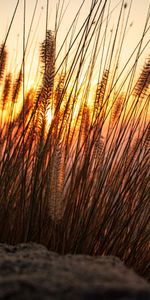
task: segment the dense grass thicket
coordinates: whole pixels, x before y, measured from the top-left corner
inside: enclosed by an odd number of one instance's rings
[[[81,12],[82,4],[73,22],[61,47],[57,50],[57,37],[63,14],[63,7],[60,2],[57,8],[55,30],[49,30],[47,25],[45,39],[39,48],[40,63],[38,83],[31,90],[26,90],[26,64],[25,60],[27,46],[24,42],[24,57],[17,76],[7,68],[8,53],[7,46],[7,37],[0,47],[0,226],[0,242],[6,242],[12,244],[23,242],[33,241],[44,244],[51,250],[63,253],[81,253],[93,255],[116,255],[128,265],[132,267],[145,278],[150,279],[150,125],[149,121],[150,113],[149,109],[150,97],[150,57],[147,57],[137,76],[137,68],[139,60],[148,44],[144,44],[144,40],[149,32],[150,11],[148,11],[144,29],[133,53],[121,70],[119,68],[124,42],[129,26],[129,16],[131,7],[121,0],[120,11],[116,25],[112,31],[108,30],[112,12],[106,1],[91,1],[91,8],[88,16],[78,30],[76,30],[78,16]],[[19,104],[20,111],[16,113]]]

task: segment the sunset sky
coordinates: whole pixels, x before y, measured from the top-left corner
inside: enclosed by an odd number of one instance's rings
[[[126,36],[124,43],[124,49],[122,53],[122,63],[124,63],[132,52],[134,48],[137,44],[141,37],[145,22],[150,1],[148,0],[133,0],[131,13]],[[46,0],[39,0],[33,25],[30,39],[29,44],[32,49],[29,54],[29,59],[27,68],[32,64],[32,71],[37,64],[38,58],[39,43],[44,40],[45,34],[46,6]],[[23,15],[23,0],[20,0],[19,6],[17,12],[10,34],[7,41],[7,46],[9,50],[10,57],[10,61],[9,65],[11,68],[15,65],[16,67],[16,60],[18,67],[21,61],[22,49]],[[5,37],[17,0],[0,0],[0,43],[2,43]],[[67,9],[63,19],[59,33],[59,46],[60,46],[67,31],[76,13],[82,2],[82,0],[71,0],[69,1],[65,0],[65,6]],[[26,0],[26,39],[28,34],[28,33],[36,1],[37,0]],[[111,17],[110,24],[110,31],[115,25],[119,14],[120,6],[122,1],[116,0],[108,1],[112,10],[118,3],[118,5]],[[49,1],[49,17],[48,28],[54,30],[55,10],[58,0]],[[88,13],[90,8],[91,0],[86,0],[81,11],[78,22],[78,29]],[[149,53],[149,46],[145,51],[142,58],[144,62],[145,57],[147,57]],[[145,39],[145,43],[148,41],[149,33]],[[129,6],[130,1],[127,0],[126,2]]]

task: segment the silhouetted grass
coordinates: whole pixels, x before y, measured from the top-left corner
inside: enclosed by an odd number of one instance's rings
[[[135,50],[121,71],[119,71],[120,58],[127,27],[130,10],[122,0],[115,31],[108,32],[108,26],[112,12],[107,6],[107,1],[91,1],[91,8],[89,14],[77,33],[75,29],[81,6],[67,34],[70,39],[67,49],[65,43],[67,38],[57,52],[56,42],[63,14],[63,4],[58,4],[57,9],[55,31],[48,30],[46,24],[46,34],[44,42],[40,45],[41,74],[39,84],[29,91],[25,91],[25,56],[27,47],[24,43],[24,58],[19,72],[15,79],[9,70],[6,73],[7,57],[6,43],[1,44],[0,50],[1,117],[0,146],[0,241],[15,244],[21,242],[35,241],[46,245],[49,249],[63,253],[84,253],[92,255],[115,255],[121,258],[128,266],[132,266],[138,273],[150,280],[150,146],[149,102],[150,72],[150,58],[148,57],[137,80],[135,78],[137,63],[145,48],[143,41],[148,32],[149,12],[148,13],[143,34]],[[23,103],[20,113],[16,115],[17,104],[23,94]],[[96,87],[92,85],[96,68],[98,73]],[[129,62],[136,52],[134,62]],[[59,58],[63,52],[63,60]],[[127,18],[125,12],[128,8]]]

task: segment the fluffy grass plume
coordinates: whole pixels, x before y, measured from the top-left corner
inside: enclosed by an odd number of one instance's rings
[[[35,79],[35,83],[31,89],[27,89],[26,62],[26,56],[29,49],[28,41],[32,30],[32,22],[26,43],[23,34],[23,58],[19,71],[12,73],[8,66],[7,38],[16,15],[18,6],[17,2],[5,40],[1,41],[0,52],[0,186],[0,242],[6,242],[11,244],[32,241],[44,244],[51,250],[61,253],[80,253],[92,255],[116,255],[128,266],[132,267],[141,275],[150,280],[150,125],[149,121],[150,85],[150,57],[146,57],[144,65],[139,68],[138,62],[149,45],[143,42],[149,33],[149,23],[150,13],[148,9],[145,26],[136,47],[126,63],[122,67],[120,62],[126,36],[130,29],[129,22],[131,3],[127,5],[125,1],[118,1],[119,13],[116,25],[110,32],[109,25],[115,8],[110,7],[108,1],[91,1],[90,10],[83,23],[77,26],[77,21],[82,11],[83,1],[62,43],[61,47],[57,48],[57,41],[65,9],[64,1],[58,1],[56,12],[55,30],[48,29],[48,20],[49,0],[47,4],[45,38],[39,47],[39,66]],[[24,12],[24,30],[26,20]],[[32,21],[34,24],[35,10]]]

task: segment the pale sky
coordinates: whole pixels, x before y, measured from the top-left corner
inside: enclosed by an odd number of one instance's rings
[[[124,48],[122,56],[122,60],[125,61],[129,56],[139,40],[140,40],[150,2],[149,0],[133,0],[132,10],[131,11],[129,25],[133,22],[133,26],[129,28],[126,38],[124,42]],[[22,51],[22,40],[23,18],[23,0],[20,0],[20,2],[14,22],[7,42],[7,46],[11,57],[10,61],[11,67],[14,66],[15,62],[19,64]],[[45,35],[45,28],[46,0],[39,0],[31,36],[30,40],[29,45],[32,44],[32,49],[35,48],[35,54],[33,57],[33,53],[34,51],[30,51],[30,61],[37,62],[37,55],[39,47],[39,43],[44,39]],[[5,37],[17,0],[0,0],[0,43],[2,43]],[[78,9],[82,2],[82,0],[66,0],[66,6],[69,1],[69,4],[62,23],[59,35],[60,45]],[[26,0],[26,37],[28,32],[36,0]],[[50,0],[49,13],[49,29],[54,29],[55,11],[57,0]],[[89,11],[91,0],[86,0],[82,10],[79,17],[78,26],[80,26],[87,15]],[[115,26],[119,12],[120,7],[119,5],[113,14],[110,21],[110,28]],[[111,0],[111,8],[115,7],[119,0]],[[143,56],[143,62],[145,57],[149,54],[150,47],[149,46]],[[146,37],[146,42],[150,38],[150,34]],[[131,1],[127,0],[126,2],[128,3]]]

